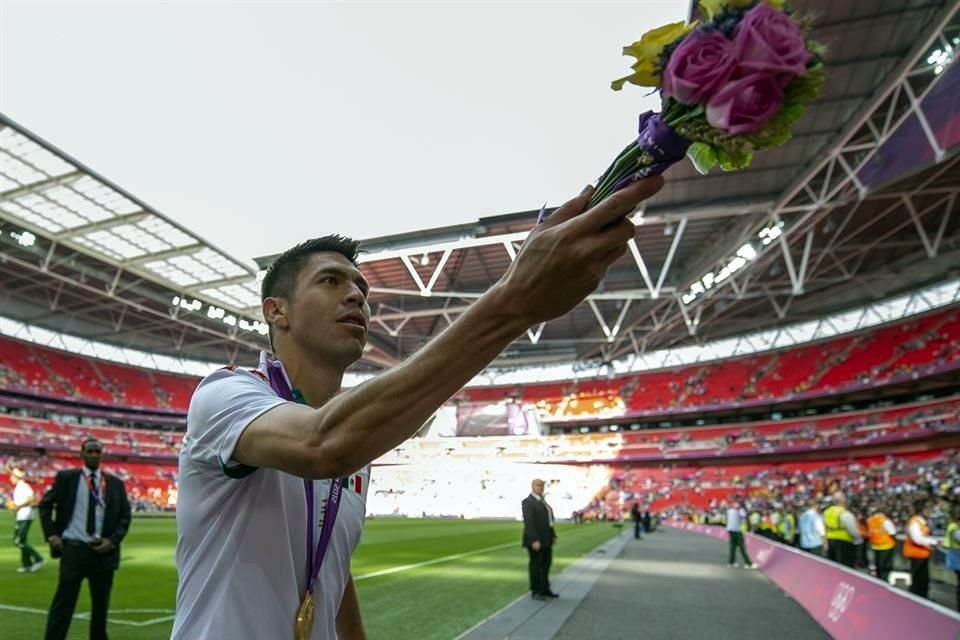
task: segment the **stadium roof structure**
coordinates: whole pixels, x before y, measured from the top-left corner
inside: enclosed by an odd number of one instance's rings
[[[953,64],[960,41],[960,12],[957,1],[886,0],[846,2],[796,0],[796,10],[817,17],[813,37],[828,46],[828,79],[821,96],[809,106],[789,144],[760,155],[748,171],[701,176],[686,162],[669,170],[667,187],[635,215],[639,231],[629,253],[611,269],[600,290],[566,317],[531,329],[494,364],[502,369],[573,361],[588,367],[634,354],[707,341],[822,316],[960,276],[960,157],[960,65]],[[257,268],[216,248],[7,118],[0,116],[0,276],[4,315],[49,329],[161,354],[216,361],[245,362],[267,342],[259,311]],[[357,371],[375,371],[409,355],[446,326],[506,271],[534,222],[536,211],[483,218],[473,223],[363,241],[362,269],[371,283],[372,322],[368,350]],[[256,260],[262,270],[274,257]]]

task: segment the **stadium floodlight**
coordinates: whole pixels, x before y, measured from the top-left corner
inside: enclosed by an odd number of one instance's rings
[[[219,319],[223,318],[225,314],[225,310],[221,308],[210,305],[207,314],[208,318],[215,319]]]
[[[741,246],[737,251],[737,255],[743,258],[748,261],[753,260],[757,257],[757,253],[753,246],[748,242]]]
[[[22,231],[18,233],[12,233],[11,235],[20,245],[25,247],[29,247],[34,245],[36,240],[36,236],[28,231]]]
[[[782,235],[783,232],[784,222],[780,221],[775,224],[764,228],[759,231],[758,236],[761,240],[764,246],[768,245]]]

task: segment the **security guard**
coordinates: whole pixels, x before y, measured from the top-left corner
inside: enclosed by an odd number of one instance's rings
[[[951,519],[947,527],[943,543],[943,547],[946,553],[946,567],[954,571],[957,579],[957,608],[960,612],[960,504],[952,506]]]
[[[914,502],[914,513],[907,522],[907,533],[903,547],[903,554],[909,561],[910,565],[911,581],[910,592],[924,598],[928,598],[929,584],[929,567],[931,551],[939,544],[939,540],[930,536],[930,530],[926,517],[929,507],[929,503],[925,498]]]
[[[796,540],[796,519],[791,505],[787,505],[780,523],[780,535],[784,543],[791,546],[795,546]]]
[[[828,542],[827,555],[829,559],[851,568],[855,567],[856,555],[856,545],[863,542],[855,516],[846,507],[847,502],[845,496],[842,492],[835,492],[833,496],[833,504],[824,511],[824,520]]]
[[[873,505],[870,516],[867,520],[867,525],[869,542],[875,558],[876,572],[877,577],[884,582],[888,582],[888,577],[893,565],[893,556],[896,543],[895,539],[896,528],[893,522],[882,510],[880,505]]]

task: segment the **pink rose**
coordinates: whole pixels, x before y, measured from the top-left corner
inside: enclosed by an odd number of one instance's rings
[[[684,104],[692,105],[705,103],[713,94],[729,80],[737,64],[735,48],[732,42],[719,32],[695,31],[685,38],[672,54],[663,74],[663,94]]]
[[[782,86],[786,86],[792,78],[805,72],[812,55],[807,49],[804,36],[797,24],[787,15],[772,8],[767,3],[760,3],[745,14],[734,35],[734,43],[739,61],[738,77],[758,72],[763,72],[778,75]]]
[[[734,80],[727,84],[709,100],[706,109],[706,117],[711,126],[732,135],[751,133],[758,131],[774,116],[783,104],[784,96],[782,88],[777,78],[765,73],[756,73]]]

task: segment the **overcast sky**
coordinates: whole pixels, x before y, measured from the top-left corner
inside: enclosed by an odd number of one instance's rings
[[[687,16],[688,0],[605,2],[282,3],[0,2],[0,111],[235,257],[247,259],[283,250],[301,239],[334,231],[365,238],[465,222],[479,217],[539,208],[542,203],[559,204],[596,177],[635,133],[636,114],[660,103],[635,86],[617,94],[609,89],[610,80],[628,73],[630,60],[620,50],[648,29]]]

